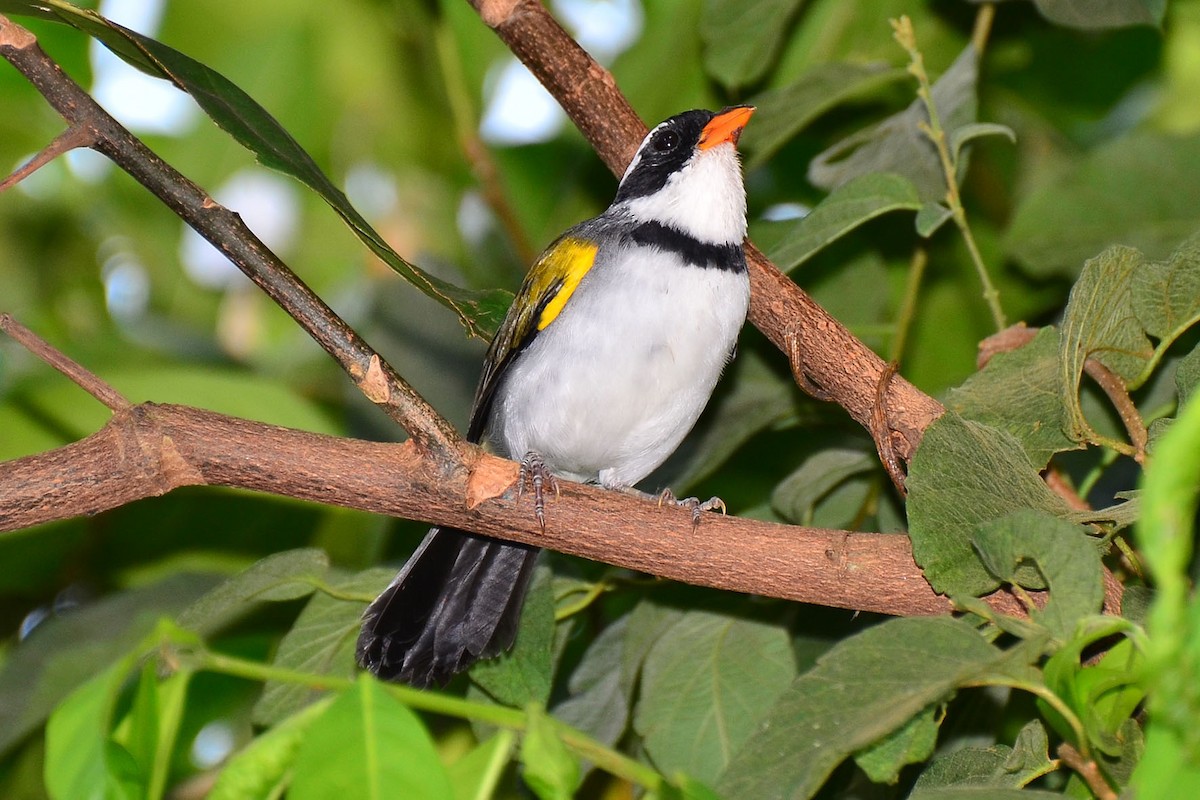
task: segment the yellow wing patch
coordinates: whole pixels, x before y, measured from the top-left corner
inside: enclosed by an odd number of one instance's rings
[[[584,240],[566,238],[544,255],[535,268],[536,274],[530,276],[534,280],[533,291],[535,297],[552,290],[558,284],[557,290],[543,308],[536,322],[537,330],[544,330],[561,312],[584,276],[593,265],[598,248],[596,244]]]

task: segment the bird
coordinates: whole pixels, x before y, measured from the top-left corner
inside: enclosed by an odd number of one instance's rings
[[[673,453],[700,416],[733,352],[748,311],[750,288],[743,243],[746,233],[746,196],[736,143],[755,108],[742,105],[718,111],[690,110],[668,118],[648,132],[620,181],[613,203],[600,215],[573,226],[552,242],[533,264],[486,354],[466,437],[497,455],[521,461],[518,491],[531,479],[536,514],[544,529],[543,487],[557,488],[558,477],[630,491]],[[423,688],[442,685],[477,661],[495,657],[512,646],[539,549],[446,527],[433,527],[388,587],[365,610],[355,655],[360,666],[380,678]],[[694,518],[721,501],[676,500],[666,491],[663,496],[693,509]]]

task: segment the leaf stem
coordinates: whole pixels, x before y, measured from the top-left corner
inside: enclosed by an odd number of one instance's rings
[[[910,60],[908,71],[918,82],[918,97],[925,106],[930,121],[917,126],[935,145],[947,184],[946,203],[965,243],[983,288],[982,295],[989,308],[997,331],[1003,331],[1007,326],[998,291],[992,283],[987,269],[968,222],[958,186],[958,163],[957,148],[952,152],[946,132],[942,125],[933,96],[933,88],[924,66],[923,55],[918,48],[911,20],[906,15],[891,21],[896,41],[908,52]],[[978,19],[976,33],[981,40],[986,41],[986,35],[990,28],[990,18],[985,17],[987,23],[981,25]],[[976,49],[977,59],[980,51]]]
[[[472,701],[439,692],[420,690],[398,684],[389,684],[383,687],[401,702],[413,709],[490,724],[516,731],[525,731],[529,717],[523,710]],[[198,652],[198,668],[255,681],[274,681],[320,689],[343,691],[351,687],[355,681],[349,678],[309,673],[254,661],[207,650]],[[551,718],[558,734],[566,745],[578,755],[615,776],[651,790],[659,790],[666,780],[658,772],[604,745],[579,730]]]
[[[583,611],[613,587],[605,578],[592,584],[586,591],[580,599],[556,609],[555,614],[555,623],[559,622]]]

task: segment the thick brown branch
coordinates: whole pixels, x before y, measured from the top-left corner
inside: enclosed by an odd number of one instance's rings
[[[304,328],[311,337],[336,359],[370,399],[379,405],[421,445],[448,454],[454,452],[459,437],[453,429],[395,370],[382,359],[248,228],[237,214],[216,203],[205,191],[168,165],[108,114],[40,48],[32,34],[0,15],[0,55],[14,65],[73,129],[87,131],[87,141],[144,186],[227,257]]]
[[[614,77],[587,54],[537,0],[470,0],[480,16],[548,89],[612,171],[621,175],[647,129],[615,84]],[[792,362],[793,371],[815,384],[819,393],[843,406],[857,422],[871,430],[876,389],[888,365],[776,268],[757,248],[747,241],[746,250],[751,269],[752,295],[750,319]],[[884,409],[893,448],[900,460],[910,460],[926,427],[944,411],[942,405],[898,376],[888,382]]]
[[[463,528],[695,584],[834,607],[899,615],[931,615],[951,612],[949,600],[934,593],[912,558],[909,540],[903,535],[860,533],[789,526],[711,514],[693,529],[690,510],[667,508],[617,492],[561,481],[561,496],[546,505],[546,530],[540,530],[529,500],[514,499],[517,465],[467,448],[460,453],[466,466],[448,470],[412,444],[385,444],[317,435],[175,405],[141,404],[117,413],[106,427],[87,439],[52,451],[5,463],[0,474],[0,531],[110,509],[183,486],[207,484],[244,488]],[[1011,596],[999,592],[987,601],[1006,613],[1020,613]]]

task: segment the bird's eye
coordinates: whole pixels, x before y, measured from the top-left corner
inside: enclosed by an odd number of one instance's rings
[[[656,152],[663,153],[671,150],[678,146],[680,139],[679,134],[670,129],[663,129],[655,134],[651,141],[651,146]]]

